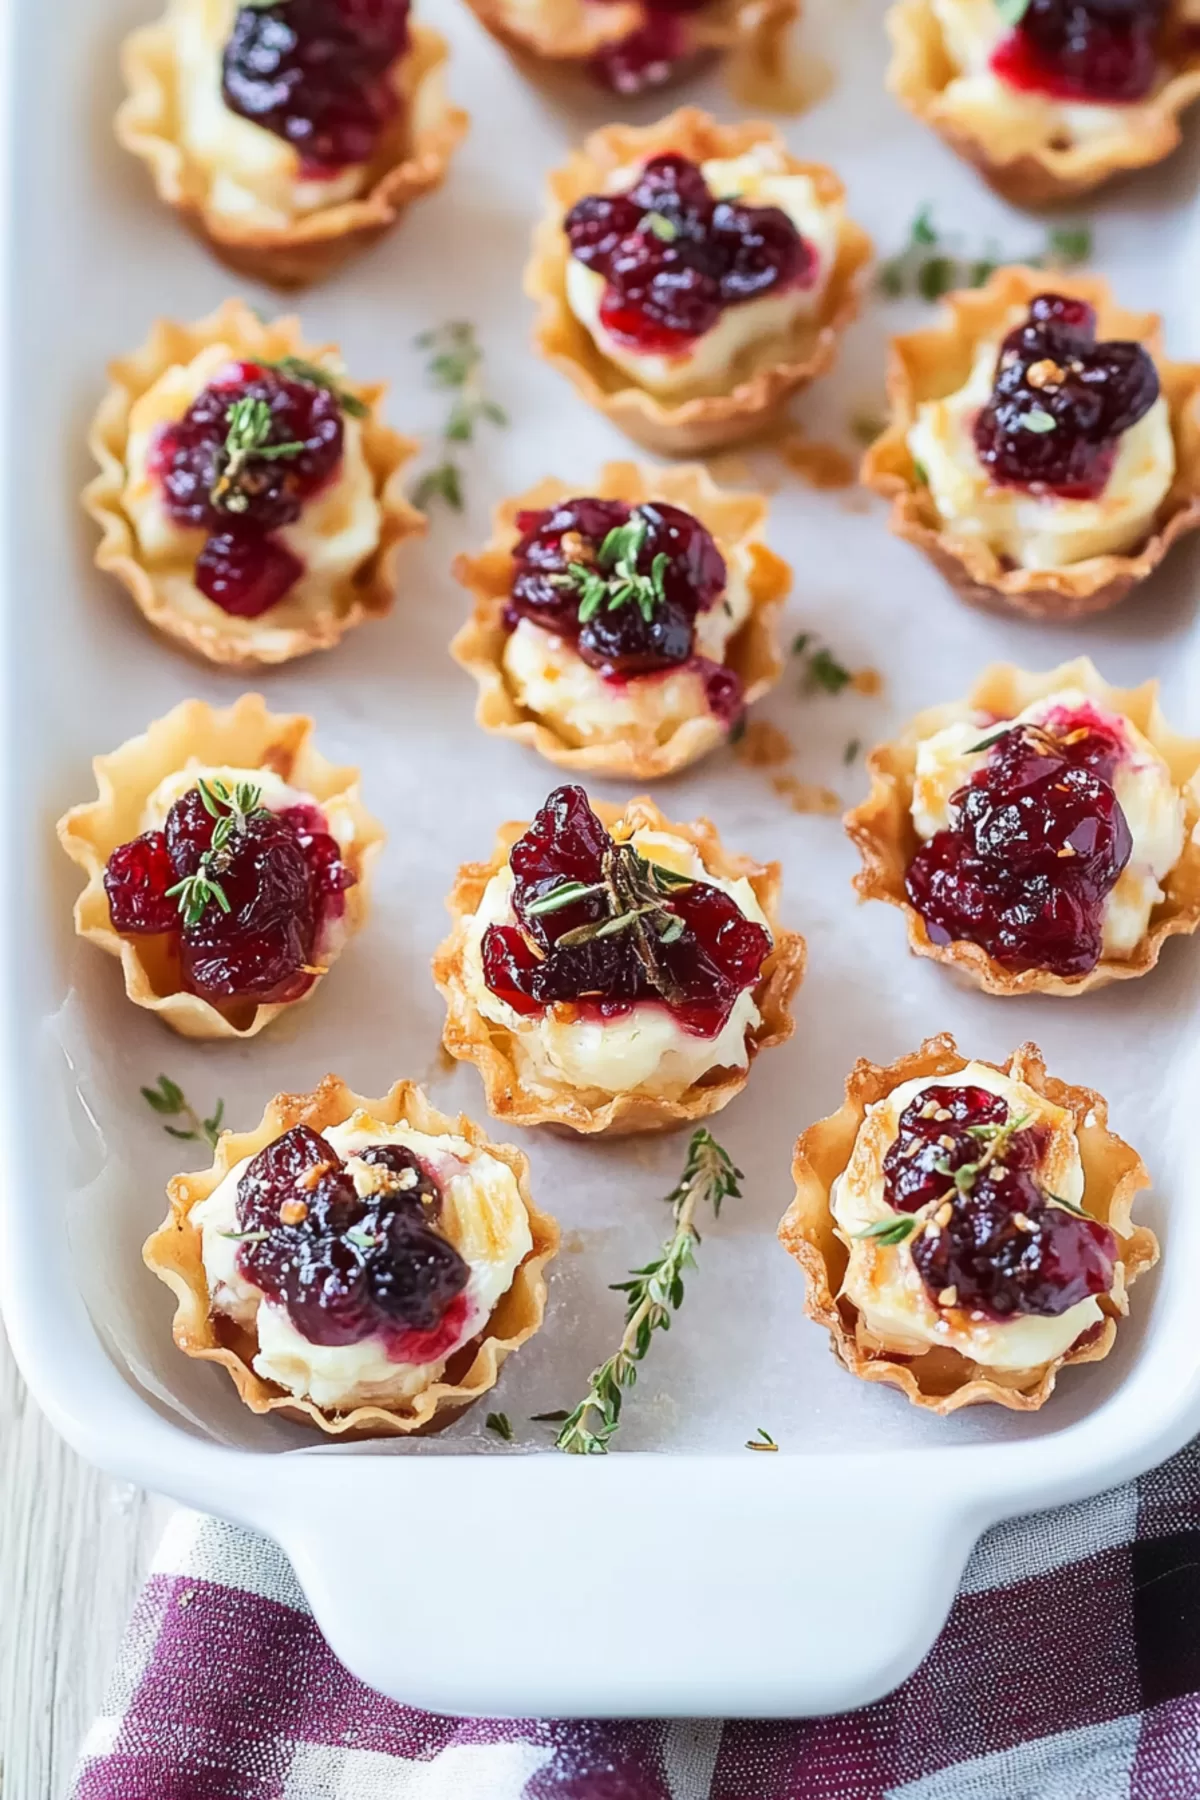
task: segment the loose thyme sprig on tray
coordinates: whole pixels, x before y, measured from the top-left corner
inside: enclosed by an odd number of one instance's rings
[[[1069,268],[1087,260],[1092,250],[1092,229],[1084,223],[1050,228],[1042,251],[1019,257],[1006,256],[997,244],[989,241],[982,253],[971,254],[963,249],[960,235],[943,233],[933,223],[932,208],[928,203],[919,209],[910,227],[908,242],[901,251],[881,265],[878,280],[880,290],[888,299],[913,294],[932,302],[953,289],[983,286],[1002,263],[1016,261],[1051,271]]]
[[[161,1074],[155,1087],[143,1086],[140,1091],[147,1104],[159,1115],[169,1118],[181,1117],[187,1121],[187,1128],[167,1124],[162,1128],[174,1138],[184,1141],[204,1141],[215,1148],[220,1135],[224,1113],[224,1100],[219,1098],[211,1117],[202,1119],[186,1098],[182,1089],[165,1074]]]
[[[435,387],[454,391],[455,395],[442,435],[442,460],[419,478],[412,492],[413,504],[422,509],[435,499],[444,500],[455,512],[463,509],[462,470],[450,447],[473,442],[476,427],[482,419],[498,426],[506,426],[509,418],[502,408],[484,394],[481,377],[483,355],[470,322],[454,321],[421,334],[416,340],[417,347],[431,352],[427,366],[427,376]]]
[[[647,1353],[654,1331],[669,1329],[672,1311],[679,1309],[684,1297],[683,1271],[695,1265],[693,1250],[701,1238],[693,1220],[702,1204],[709,1203],[717,1217],[724,1198],[740,1196],[741,1172],[707,1130],[701,1127],[692,1136],[680,1184],[666,1197],[673,1210],[675,1231],[656,1259],[612,1287],[628,1296],[625,1329],[617,1351],[591,1374],[587,1395],[568,1417],[556,1441],[557,1448],[572,1454],[604,1454],[619,1425],[624,1390],[635,1385],[638,1365]]]
[[[221,778],[201,779],[196,784],[204,806],[216,822],[208,849],[202,854],[196,870],[167,890],[167,897],[175,897],[185,926],[197,926],[210,904],[215,903],[225,914],[231,911],[230,903],[219,878],[230,866],[237,839],[245,833],[249,820],[264,810],[261,805],[262,789],[254,783],[240,782],[231,790]]]

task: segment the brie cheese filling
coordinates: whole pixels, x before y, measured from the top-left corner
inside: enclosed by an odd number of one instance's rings
[[[1091,144],[1138,130],[1141,103],[1123,104],[1071,101],[1017,87],[992,70],[989,63],[997,46],[1011,31],[994,0],[932,0],[947,55],[957,72],[938,97],[938,112],[952,117],[984,142],[995,159],[1005,160],[1048,146],[1056,148]]]
[[[1025,1084],[975,1061],[952,1076],[923,1076],[900,1085],[887,1098],[868,1108],[846,1169],[833,1185],[831,1204],[837,1232],[850,1253],[841,1292],[859,1312],[860,1332],[884,1349],[915,1356],[933,1347],[948,1347],[996,1371],[1033,1369],[1064,1354],[1080,1335],[1104,1317],[1097,1297],[1087,1297],[1056,1317],[1028,1315],[997,1321],[960,1308],[942,1310],[926,1287],[907,1243],[888,1246],[856,1235],[878,1221],[899,1216],[884,1198],[884,1157],[899,1131],[899,1119],[910,1102],[930,1087],[979,1087],[1005,1098],[1012,1113],[1026,1114],[1049,1129],[1049,1141],[1037,1177],[1048,1193],[1059,1195],[1077,1208],[1083,1201],[1084,1176],[1072,1117]]]
[[[1080,689],[1064,689],[1036,701],[1015,716],[1018,722],[1041,723],[1057,712],[1095,711],[1123,740],[1126,748],[1111,780],[1133,839],[1130,860],[1104,903],[1102,914],[1102,955],[1121,960],[1132,955],[1147,932],[1152,912],[1165,897],[1162,884],[1183,853],[1185,838],[1185,802],[1163,758],[1129,719],[1106,711]],[[967,717],[922,740],[917,747],[911,815],[918,836],[926,841],[953,823],[952,796],[987,759],[987,752],[973,752],[973,747],[1005,723]]]
[[[225,613],[202,593],[193,580],[195,563],[207,535],[203,529],[176,525],[165,505],[160,480],[152,466],[155,441],[162,429],[183,417],[195,400],[231,363],[247,360],[230,344],[215,344],[198,353],[189,363],[171,365],[130,408],[122,507],[134,530],[141,557],[171,607],[196,618],[226,620],[232,630],[241,625],[266,629],[287,610],[289,617],[329,607],[331,590],[350,576],[379,545],[381,513],[374,480],[363,451],[361,421],[343,413],[343,454],[335,476],[305,502],[300,519],[270,534],[304,564],[304,571],[279,603],[254,620],[240,621]]]
[[[646,389],[661,395],[678,395],[687,391],[726,391],[736,377],[739,366],[767,345],[781,343],[795,324],[817,315],[836,258],[843,207],[820,202],[810,176],[788,173],[780,150],[762,143],[738,158],[709,160],[699,165],[710,191],[719,198],[738,199],[751,205],[774,206],[786,212],[815,257],[815,277],[809,284],[725,307],[714,327],[674,355],[643,353],[611,336],[599,318],[606,283],[604,277],[569,255],[566,273],[566,298],[572,314],[583,324],[604,356]],[[628,190],[639,177],[639,164],[616,168],[605,185],[607,193]]]
[[[740,993],[722,1030],[714,1037],[700,1037],[684,1030],[663,1003],[637,1002],[626,1013],[610,1019],[578,1018],[574,1006],[549,1007],[540,1015],[521,1015],[488,988],[482,970],[482,939],[489,925],[514,925],[512,869],[506,867],[493,876],[468,927],[463,960],[463,982],[478,1012],[511,1034],[511,1056],[523,1086],[548,1098],[564,1086],[611,1095],[637,1093],[675,1099],[709,1072],[717,1068],[745,1069],[748,1065],[747,1035],[762,1022],[751,987]],[[748,879],[727,881],[708,872],[695,847],[669,833],[642,828],[629,839],[644,857],[672,871],[702,881],[729,894],[745,916],[770,929]]]
[[[362,1110],[321,1134],[345,1161],[373,1144],[402,1144],[418,1155],[439,1181],[443,1206],[435,1228],[453,1244],[470,1268],[464,1324],[454,1343],[434,1363],[408,1364],[389,1360],[383,1339],[377,1334],[351,1345],[325,1346],[310,1343],[292,1324],[285,1307],[270,1300],[240,1272],[237,1261],[237,1185],[252,1158],[240,1160],[209,1197],[192,1209],[191,1220],[202,1232],[202,1251],[211,1307],[257,1334],[255,1373],[326,1410],[342,1410],[373,1401],[388,1403],[412,1399],[440,1378],[448,1359],[483,1328],[533,1244],[527,1214],[513,1171],[492,1154],[454,1135],[432,1136],[405,1125],[385,1125]],[[348,1169],[361,1193],[366,1166]]]
[[[573,643],[523,617],[507,638],[501,663],[516,703],[550,725],[564,741],[575,746],[617,740],[632,731],[653,733],[658,742],[666,742],[683,723],[709,713],[703,674],[690,663],[644,675],[608,678],[581,659]],[[750,613],[749,557],[740,547],[727,556],[727,584],[724,594],[696,617],[693,654],[721,665],[728,642],[742,627]]]
[[[1175,450],[1168,405],[1161,393],[1149,411],[1120,437],[1109,479],[1095,500],[1070,499],[992,484],[976,452],[973,433],[976,417],[991,396],[999,348],[997,342],[979,346],[968,383],[948,397],[921,403],[907,437],[910,452],[922,468],[937,510],[954,537],[981,541],[1022,569],[1059,569],[1099,555],[1131,550],[1150,536],[1158,510],[1175,477]],[[1024,308],[1015,310],[1008,326],[1023,322]]]
[[[202,170],[207,184],[205,210],[243,228],[280,229],[309,214],[356,198],[366,186],[368,164],[350,164],[328,175],[306,175],[298,151],[279,136],[228,108],[222,94],[222,57],[238,11],[239,0],[171,0],[165,18],[174,43],[178,140],[188,159]]]

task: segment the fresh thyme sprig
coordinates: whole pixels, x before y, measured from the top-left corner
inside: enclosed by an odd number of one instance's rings
[[[945,1176],[951,1185],[947,1191],[914,1214],[890,1214],[851,1234],[857,1241],[871,1240],[881,1247],[900,1245],[925,1228],[929,1217],[935,1217],[943,1205],[959,1196],[971,1193],[980,1174],[993,1163],[1002,1160],[1015,1134],[1029,1123],[1031,1114],[1027,1113],[1011,1113],[1004,1121],[967,1126],[966,1133],[983,1146],[981,1156],[953,1170],[945,1158],[933,1165],[936,1172]]]
[[[494,1433],[506,1442],[512,1442],[514,1434],[512,1425],[507,1415],[502,1412],[489,1412],[485,1421],[486,1428]]]
[[[217,471],[209,496],[212,505],[228,512],[239,513],[247,510],[251,500],[244,487],[247,466],[252,458],[263,460],[289,459],[302,453],[306,448],[304,441],[294,440],[273,444],[269,440],[275,417],[265,399],[244,394],[231,404],[226,413],[227,435],[217,455]]]
[[[421,334],[416,340],[417,346],[431,353],[427,365],[427,376],[435,387],[455,392],[442,436],[443,459],[418,479],[412,494],[413,504],[423,508],[435,499],[442,499],[455,511],[463,510],[463,474],[450,446],[473,443],[476,426],[483,420],[498,426],[508,425],[507,413],[484,393],[481,378],[483,356],[472,325],[465,321],[453,321]]]
[[[626,1325],[617,1351],[592,1373],[585,1398],[568,1417],[556,1441],[557,1448],[572,1454],[604,1454],[619,1426],[624,1391],[636,1383],[637,1367],[648,1351],[654,1331],[669,1329],[671,1313],[678,1310],[684,1298],[684,1270],[695,1266],[694,1247],[701,1241],[694,1220],[701,1205],[710,1204],[716,1217],[725,1198],[740,1196],[741,1172],[707,1130],[700,1127],[691,1139],[681,1181],[666,1199],[673,1212],[675,1230],[657,1258],[612,1288],[627,1295]]]
[[[297,381],[324,389],[334,396],[343,412],[350,416],[361,419],[369,415],[370,409],[368,405],[344,386],[332,371],[308,359],[293,355],[263,362],[261,366],[275,369]],[[270,4],[279,4],[281,0],[270,0]]]
[[[826,646],[813,647],[812,633],[801,633],[793,640],[792,653],[804,658],[804,685],[810,691],[820,691],[833,695],[841,693],[854,679],[852,672],[843,665]]]
[[[203,1141],[215,1148],[220,1135],[224,1113],[224,1100],[219,1098],[210,1117],[203,1120],[189,1102],[181,1088],[164,1074],[160,1074],[155,1087],[144,1086],[140,1089],[141,1095],[154,1112],[167,1118],[183,1118],[187,1123],[187,1128],[167,1124],[162,1128],[172,1137],[182,1141]]]
[[[552,585],[572,590],[578,595],[578,620],[584,625],[603,608],[612,612],[633,601],[648,624],[653,620],[655,610],[665,599],[664,575],[671,559],[664,551],[654,555],[649,574],[639,571],[636,563],[649,531],[649,523],[641,511],[635,508],[626,522],[609,530],[596,551],[594,563],[570,562],[566,571],[550,577]]]
[[[185,926],[198,925],[209,905],[215,903],[224,913],[230,913],[231,906],[219,877],[230,865],[236,841],[246,831],[249,820],[261,810],[261,788],[252,783],[238,782],[232,790],[222,779],[198,779],[197,787],[206,810],[215,821],[210,844],[201,856],[196,870],[167,890],[167,897],[176,897]]]
[[[1037,268],[1056,271],[1086,262],[1092,250],[1092,231],[1085,223],[1050,228],[1042,251],[1020,258],[1007,257],[996,243],[989,241],[982,253],[965,252],[959,235],[942,233],[933,221],[932,207],[927,203],[918,210],[910,227],[908,240],[901,252],[881,264],[878,284],[885,297],[896,298],[913,293],[930,302],[956,288],[971,288],[983,285],[1003,262],[1019,260]]]

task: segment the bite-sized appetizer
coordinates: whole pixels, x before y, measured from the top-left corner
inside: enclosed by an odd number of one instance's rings
[[[1055,621],[1111,607],[1151,573],[1177,539],[1200,524],[1200,364],[1174,364],[1163,355],[1158,315],[1129,313],[1115,306],[1106,283],[1093,277],[1055,277],[1055,292],[1036,269],[1009,267],[997,270],[983,289],[949,294],[940,324],[893,340],[889,372],[890,424],[865,455],[863,481],[894,499],[890,528],[923,550],[965,601],[981,606]]]
[[[445,98],[446,43],[436,32],[410,21],[408,0],[266,0],[168,0],[161,20],[132,32],[121,49],[127,95],[115,118],[118,141],[147,164],[159,195],[229,266],[281,287],[307,286],[390,229],[410,202],[440,185],[469,120]]]
[[[749,704],[776,682],[782,667],[775,620],[790,586],[790,568],[758,541],[768,510],[760,496],[722,492],[699,465],[663,470],[616,462],[603,467],[594,486],[584,494],[553,477],[497,509],[492,541],[480,556],[459,555],[454,571],[476,599],[473,614],[450,645],[453,655],[479,681],[478,721],[484,728],[522,741],[564,768],[646,780],[679,770],[725,742]]]
[[[1161,161],[1180,143],[1180,113],[1200,95],[1200,48],[1185,0],[897,0],[886,17],[894,50],[888,88],[1003,194],[1018,204],[1038,205],[1085,194],[1112,176]]]
[[[580,393],[631,437],[653,450],[682,455],[738,442],[772,425],[793,394],[832,365],[839,335],[855,315],[871,242],[844,214],[842,184],[829,168],[793,159],[776,128],[760,122],[724,126],[697,109],[684,108],[648,128],[611,125],[590,135],[582,151],[549,177],[550,209],[536,232],[525,288],[540,304],[534,342],[542,354],[568,375]]]
[[[1005,664],[988,667],[965,700],[926,710],[894,742],[877,747],[867,759],[872,791],[844,822],[864,861],[854,884],[863,898],[884,900],[904,910],[911,950],[950,965],[991,994],[1077,994],[1115,980],[1141,976],[1154,967],[1167,936],[1195,931],[1200,920],[1200,742],[1175,735],[1161,718],[1155,681],[1128,691],[1109,686],[1086,657],[1038,675]]]
[[[842,1107],[801,1134],[793,1160],[796,1195],[778,1230],[781,1241],[805,1270],[807,1314],[830,1331],[834,1352],[852,1374],[899,1388],[913,1404],[943,1415],[967,1405],[990,1401],[1015,1410],[1036,1410],[1049,1398],[1061,1367],[1105,1358],[1128,1307],[1126,1289],[1159,1258],[1155,1235],[1132,1221],[1132,1202],[1150,1179],[1139,1155],[1107,1128],[1107,1107],[1100,1095],[1049,1076],[1036,1045],[1025,1043],[1002,1066],[966,1059],[947,1033],[885,1068],[861,1059],[848,1077]]]
[[[310,1094],[277,1096],[252,1132],[223,1134],[210,1170],[176,1176],[169,1185],[170,1214],[144,1247],[145,1262],[176,1294],[175,1343],[189,1355],[226,1368],[243,1402],[256,1413],[282,1413],[339,1437],[398,1435],[442,1428],[495,1384],[503,1361],[541,1326],[545,1303],[545,1267],[558,1248],[558,1226],[532,1204],[527,1158],[514,1147],[493,1144],[476,1125],[435,1111],[418,1085],[401,1081],[381,1100],[363,1099],[331,1074]]]
[[[232,301],[191,326],[160,320],[143,349],[110,365],[110,387],[93,421],[88,442],[102,470],[84,490],[84,505],[103,530],[95,562],[122,580],[149,623],[211,661],[242,668],[278,663],[332,645],[366,616],[386,614],[395,598],[397,547],[426,524],[403,495],[403,469],[418,447],[383,424],[377,414],[386,388],[350,381],[334,348],[305,346],[295,317],[265,324],[241,301]]]
[[[601,86],[626,96],[663,86],[693,72],[713,58],[783,32],[797,15],[798,0],[611,0],[605,5],[591,0],[467,0],[480,22],[522,61],[553,72],[581,72]]]
[[[780,868],[728,853],[711,823],[673,824],[647,799],[632,800],[623,810],[590,801],[578,785],[555,789],[533,822],[503,825],[490,861],[462,867],[448,902],[454,927],[434,959],[434,977],[448,1007],[443,1043],[452,1056],[478,1064],[491,1113],[515,1124],[557,1123],[582,1133],[624,1134],[667,1128],[720,1111],[744,1086],[758,1052],[786,1041],[795,1027],[787,1006],[804,970],[805,940],[776,923]]]
[[[57,824],[61,845],[89,878],[74,910],[76,932],[121,960],[128,997],[188,1038],[253,1037],[283,1011],[308,996],[366,917],[369,874],[384,840],[383,828],[360,804],[357,769],[332,766],[311,744],[312,719],[269,712],[259,695],[248,695],[221,711],[195,699],[184,702],[113,752],[93,759],[99,797],[68,812]]]

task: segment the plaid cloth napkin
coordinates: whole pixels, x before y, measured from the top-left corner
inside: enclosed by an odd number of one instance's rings
[[[858,1712],[800,1723],[723,1721],[566,1722],[453,1720],[386,1701],[351,1678],[324,1645],[285,1561],[270,1543],[209,1519],[177,1514],[131,1622],[106,1709],[85,1742],[74,1800],[1179,1800],[1200,1798],[1200,1446],[1200,1441],[1141,1480],[1082,1504],[997,1528],[977,1547],[943,1636],[920,1669],[892,1696]]]

